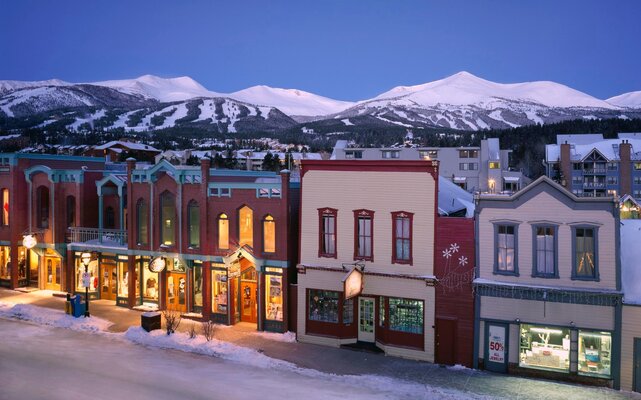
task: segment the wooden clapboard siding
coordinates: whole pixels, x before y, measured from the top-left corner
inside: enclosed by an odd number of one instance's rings
[[[641,338],[641,306],[624,305],[622,313],[622,335],[621,358],[621,390],[633,390],[633,376],[634,338]]]

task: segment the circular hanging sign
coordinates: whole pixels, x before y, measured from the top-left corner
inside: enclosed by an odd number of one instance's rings
[[[30,234],[29,235],[25,235],[23,238],[23,246],[27,249],[31,249],[36,246],[37,242],[37,241],[34,235]]]
[[[165,259],[159,256],[152,259],[149,264],[149,270],[156,273],[161,272],[166,267]]]

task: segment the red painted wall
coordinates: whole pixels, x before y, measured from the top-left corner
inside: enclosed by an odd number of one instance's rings
[[[474,274],[475,254],[474,219],[466,218],[438,217],[437,222],[435,274],[439,281],[436,290],[436,322],[438,326],[439,318],[456,321],[455,344],[455,363],[471,367],[473,359],[474,324],[474,299],[472,289],[472,282]]]

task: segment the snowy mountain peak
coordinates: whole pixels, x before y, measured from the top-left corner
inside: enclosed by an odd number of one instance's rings
[[[186,76],[174,78],[163,78],[152,75],[144,75],[135,79],[115,80],[91,83],[93,85],[109,87],[128,94],[137,95],[158,100],[162,102],[181,101],[198,97],[219,97],[224,95],[208,90],[191,78]]]
[[[605,101],[616,106],[632,108],[641,108],[641,91],[631,92],[622,94],[608,99]]]

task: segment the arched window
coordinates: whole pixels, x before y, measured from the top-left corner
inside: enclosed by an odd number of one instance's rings
[[[239,210],[239,245],[242,246],[246,244],[253,247],[253,211],[249,207],[245,206]]]
[[[66,197],[66,217],[67,227],[75,227],[76,225],[76,206],[75,197],[70,195]]]
[[[49,229],[49,189],[45,186],[40,186],[36,192],[36,223],[37,227],[45,229]]]
[[[2,193],[1,191],[2,197],[2,225],[7,226],[9,225],[9,190],[7,189],[2,189]]]
[[[266,215],[263,221],[263,251],[269,253],[275,252],[276,232],[274,218],[270,215]]]
[[[105,209],[105,213],[104,226],[107,229],[115,229],[115,211],[113,207],[109,206]]]
[[[229,249],[229,221],[227,215],[223,213],[219,215],[218,220],[218,249]]]
[[[175,244],[175,220],[176,216],[175,209],[175,196],[169,192],[164,192],[160,198],[160,211],[161,233],[160,241],[162,245],[170,246]]]
[[[136,224],[137,234],[137,243],[140,245],[146,245],[148,242],[148,236],[149,216],[148,207],[144,199],[139,199],[136,206],[137,226]]]
[[[200,247],[200,217],[199,206],[196,201],[193,200],[188,203],[188,220],[189,242],[189,246],[195,248]]]

